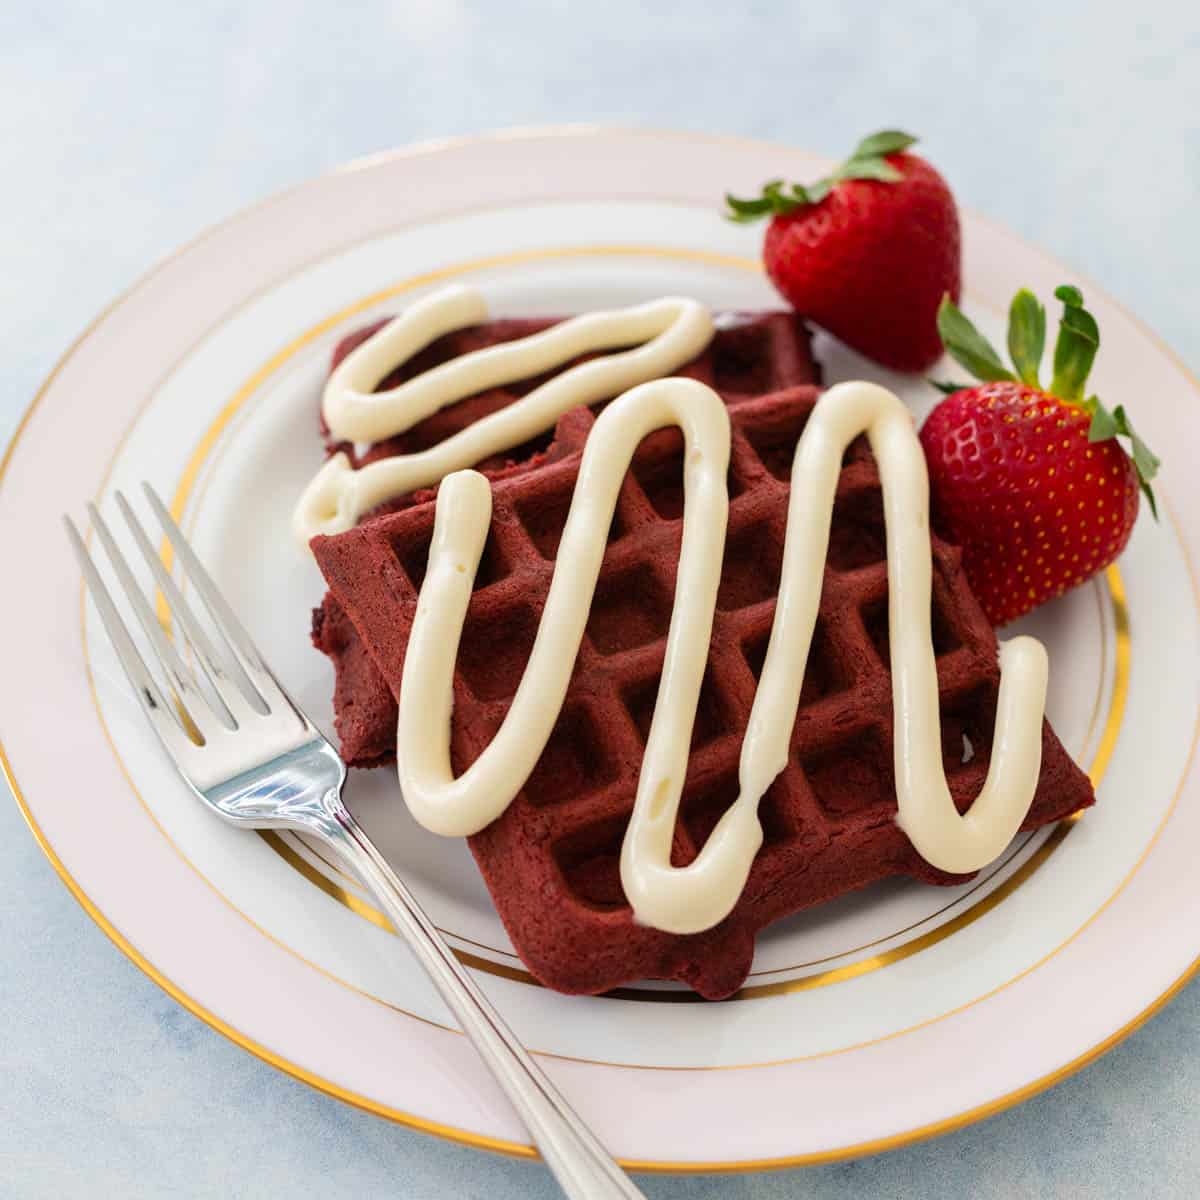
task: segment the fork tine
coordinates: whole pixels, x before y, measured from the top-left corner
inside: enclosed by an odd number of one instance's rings
[[[222,711],[214,710],[196,684],[192,673],[182,661],[171,640],[167,638],[121,552],[94,503],[89,503],[88,510],[93,525],[139,622],[158,657],[160,665],[167,675],[186,714],[206,738],[211,736],[211,720],[215,714],[230,729],[236,728],[236,721],[222,703]]]
[[[177,759],[195,745],[172,708],[168,705],[131,638],[73,522],[65,515],[63,521],[92,598],[123,669],[153,727],[169,753]]]
[[[245,687],[230,676],[223,666],[211,640],[196,618],[194,611],[177,586],[124,495],[118,490],[115,494],[118,505],[142,555],[167,601],[169,607],[195,652],[204,673],[229,715],[233,728],[237,728],[239,716],[246,717],[253,711],[265,712],[264,702],[247,679]]]
[[[143,482],[143,489],[164,530],[231,653],[270,710],[276,703],[285,705],[306,720],[290,699],[254,645],[248,634],[197,557],[160,498],[148,482]]]

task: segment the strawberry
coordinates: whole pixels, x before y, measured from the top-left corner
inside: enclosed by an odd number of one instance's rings
[[[956,205],[946,182],[926,160],[905,152],[917,139],[899,131],[881,131],[861,141],[848,160],[826,178],[807,186],[775,180],[765,185],[760,196],[749,200],[726,195],[729,219],[743,223],[770,216],[763,249],[764,265],[771,280],[790,305],[848,345],[887,367],[916,373],[929,367],[942,355],[935,318],[942,295],[959,298],[961,274],[960,235]]]
[[[1117,558],[1127,544],[1139,511],[1139,489],[1158,518],[1151,482],[1160,463],[1134,430],[1122,406],[1109,411],[1095,394],[1085,399],[1085,384],[1099,345],[1099,331],[1077,288],[1063,285],[1054,293],[1065,305],[1054,353],[1053,378],[1048,389],[1041,387],[1038,374],[1045,340],[1045,310],[1029,290],[1019,291],[1010,308],[1008,345],[1016,373],[1010,372],[990,345],[947,296],[939,308],[938,325],[948,353],[983,382],[982,386],[936,384],[949,395],[931,413],[920,433],[927,460],[933,510],[943,532],[962,547],[964,569],[975,594],[992,623],[1002,625],[1091,578]],[[1118,439],[1129,442],[1128,454]]]

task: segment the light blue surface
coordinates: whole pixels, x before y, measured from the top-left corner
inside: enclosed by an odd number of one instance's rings
[[[1096,280],[1157,330],[1199,370],[1200,254],[1200,22],[1194,2],[790,4],[653,5],[613,0],[601,4],[367,3],[301,6],[270,0],[255,4],[6,4],[0,12],[0,300],[4,385],[0,398],[0,442],[68,342],[114,294],[175,245],[238,207],[350,157],[419,139],[523,123],[593,120],[766,136],[838,156],[862,133],[887,124],[917,131],[965,204],[999,219]],[[110,944],[62,888],[8,800],[0,796],[0,1016],[0,1197],[164,1196],[549,1197],[556,1194],[543,1169],[438,1142],[350,1109],[263,1065],[182,1011]],[[1192,986],[1152,1023],[1092,1068],[1016,1110],[937,1141],[868,1160],[770,1176],[645,1180],[651,1198],[1195,1195],[1200,1185],[1200,987]]]

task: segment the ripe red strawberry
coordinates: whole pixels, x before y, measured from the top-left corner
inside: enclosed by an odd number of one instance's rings
[[[935,320],[942,295],[959,298],[961,274],[960,233],[956,205],[946,182],[923,158],[903,152],[917,140],[899,131],[883,131],[861,141],[847,161],[828,178],[808,186],[771,181],[754,200],[726,196],[730,219],[745,223],[770,215],[763,251],[764,265],[775,286],[795,309],[858,351],[891,369],[916,372],[930,367],[942,354]]]
[[[1054,375],[1049,389],[1042,389],[1037,375],[1045,339],[1045,309],[1029,291],[1019,291],[1011,306],[1008,343],[1017,376],[1004,367],[995,351],[947,297],[939,312],[939,327],[949,354],[986,382],[981,386],[937,385],[950,393],[929,416],[920,434],[927,457],[933,511],[944,533],[962,546],[964,567],[974,592],[992,623],[1002,625],[1091,578],[1123,551],[1139,513],[1139,486],[1157,516],[1151,482],[1160,463],[1133,430],[1122,406],[1109,412],[1095,395],[1085,400],[1084,386],[1100,341],[1097,327],[1078,290],[1065,285],[1055,292],[1065,306],[1054,355]],[[1130,441],[1131,455],[1117,441],[1118,436]]]

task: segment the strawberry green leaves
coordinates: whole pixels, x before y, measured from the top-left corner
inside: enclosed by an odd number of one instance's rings
[[[837,183],[854,179],[896,182],[902,178],[901,172],[884,156],[902,152],[918,141],[915,137],[898,130],[884,130],[861,140],[849,158],[828,176],[809,185],[787,184],[782,180],[773,180],[764,185],[759,197],[741,198],[726,193],[727,219],[739,223],[750,223],[768,216],[785,215],[805,206],[818,204],[827,197]]]
[[[885,130],[866,137],[857,145],[852,153],[850,160],[865,159],[903,152],[916,143],[919,139],[900,130]]]
[[[938,311],[938,328],[947,352],[978,379],[988,381],[1019,379],[1029,386],[1041,389],[1039,369],[1045,346],[1046,320],[1044,307],[1027,288],[1016,293],[1010,309],[1007,344],[1017,376],[1005,367],[992,346],[948,297],[944,297]],[[1065,304],[1054,354],[1054,373],[1049,392],[1062,399],[1082,405],[1086,381],[1099,346],[1099,333],[1095,320],[1083,306],[1082,295],[1077,288],[1063,284],[1054,293]]]
[[[727,219],[739,223],[751,223],[765,216],[788,213],[802,205],[814,202],[810,200],[808,191],[799,185],[792,185],[788,191],[784,191],[785,185],[783,180],[774,180],[765,184],[759,197],[748,199],[742,199],[726,193],[725,200],[729,211],[725,214]]]
[[[1129,443],[1129,452],[1134,464],[1140,488],[1147,501],[1156,520],[1158,516],[1156,498],[1150,484],[1157,474],[1161,461],[1149,448],[1134,429],[1123,406],[1118,406],[1109,412],[1097,396],[1093,395],[1081,405],[1092,417],[1088,435],[1089,441],[1095,443],[1117,438],[1126,438]]]
[[[937,313],[937,327],[947,353],[978,379],[985,381],[1014,380],[1014,375],[1005,368],[997,352],[947,295],[943,297]]]
[[[852,179],[865,179],[886,182],[898,182],[902,177],[902,173],[884,157],[890,154],[903,153],[919,139],[901,131],[887,130],[869,136],[861,141],[852,153],[849,159],[834,171],[830,181],[821,181],[817,186]]]
[[[1064,306],[1054,352],[1053,377],[1047,394],[1079,406],[1092,417],[1087,437],[1094,443],[1115,439],[1126,439],[1142,492],[1157,520],[1156,499],[1150,485],[1161,463],[1134,429],[1123,406],[1108,410],[1096,394],[1084,399],[1086,383],[1100,345],[1098,324],[1085,307],[1081,290],[1071,285],[1060,285],[1054,293]],[[1010,306],[1007,345],[1017,375],[1007,370],[995,349],[946,295],[939,306],[937,324],[946,352],[976,378],[985,382],[1018,380],[1042,392],[1039,370],[1045,347],[1046,321],[1045,309],[1029,289],[1020,290]],[[948,395],[967,386],[930,380],[932,385]]]
[[[1141,490],[1157,520],[1157,504],[1151,485],[1161,462],[1135,431],[1123,406],[1118,406],[1110,412],[1096,394],[1084,400],[1086,382],[1100,344],[1098,325],[1092,314],[1086,310],[1082,294],[1078,288],[1061,284],[1054,293],[1064,307],[1054,354],[1054,373],[1049,392],[1062,399],[1079,404],[1092,416],[1088,438],[1093,443],[1122,438],[1127,440]]]
[[[1085,385],[1100,343],[1098,327],[1094,318],[1083,306],[1083,296],[1077,288],[1063,284],[1054,294],[1064,303],[1064,308],[1054,354],[1054,373],[1050,388],[1051,393],[1063,399],[1078,403],[1083,403]]]
[[[1016,294],[1010,307],[1007,343],[1011,359],[1022,382],[1040,390],[1039,369],[1044,350],[1046,325],[1045,309],[1029,289],[1022,289]]]

